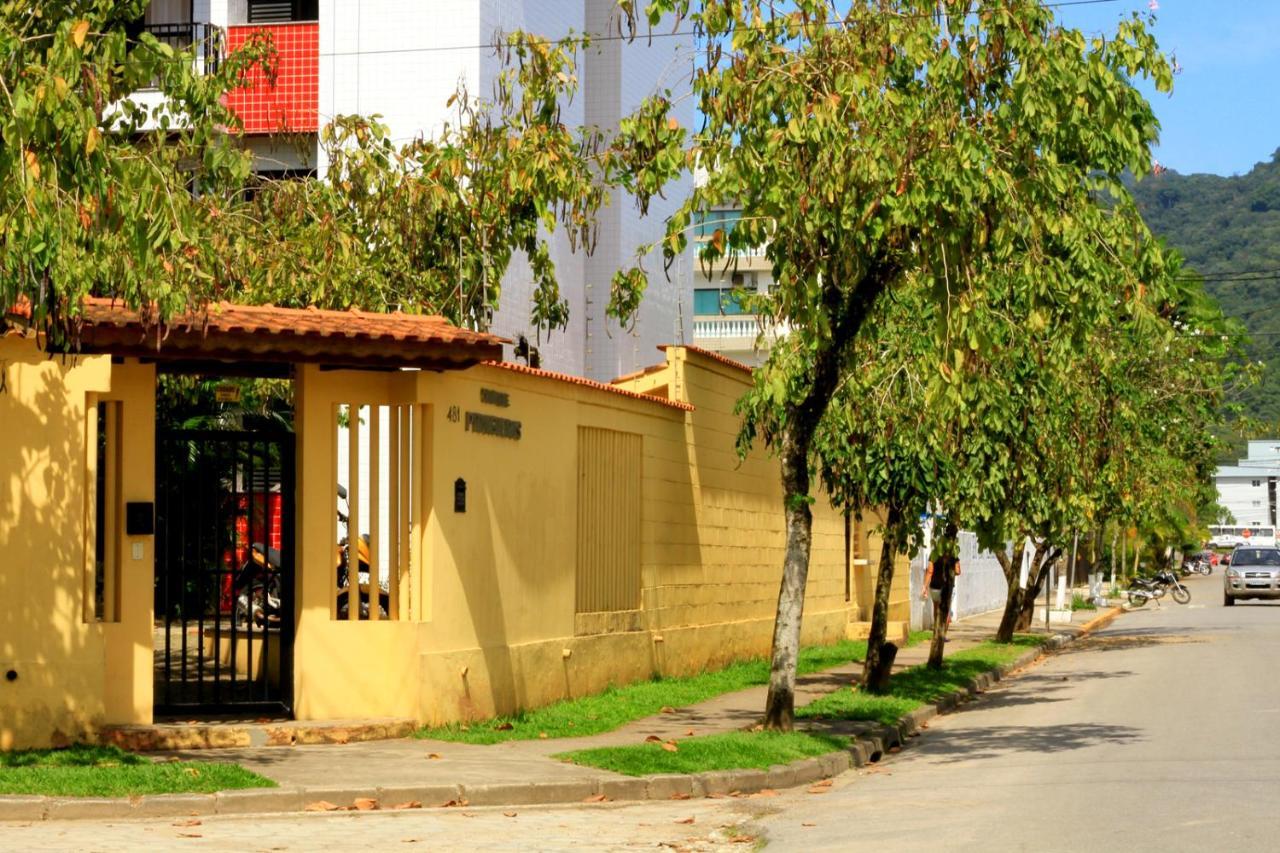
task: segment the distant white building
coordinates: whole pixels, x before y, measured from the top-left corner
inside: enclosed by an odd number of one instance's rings
[[[1238,460],[1237,466],[1219,466],[1215,477],[1219,504],[1230,513],[1236,525],[1245,526],[1265,525],[1274,527],[1277,522],[1277,481],[1280,477],[1280,438],[1248,441],[1247,458]]]

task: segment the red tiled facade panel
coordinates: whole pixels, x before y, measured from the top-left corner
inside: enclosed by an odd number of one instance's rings
[[[263,71],[256,69],[248,75],[245,86],[228,93],[227,104],[240,118],[247,134],[265,134],[281,132],[315,132],[319,126],[319,24],[314,22],[285,24],[232,26],[227,29],[227,52],[233,52],[242,48],[255,32],[264,31],[270,34],[276,51],[277,75],[273,86]]]

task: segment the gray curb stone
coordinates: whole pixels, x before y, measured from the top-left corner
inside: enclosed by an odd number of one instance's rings
[[[462,799],[461,787],[457,785],[438,785],[434,786],[410,786],[378,787],[376,798],[384,809],[400,803],[419,802],[425,807],[440,806],[451,801],[456,802]]]
[[[346,807],[359,797],[375,798],[383,808],[416,800],[426,808],[466,800],[471,806],[577,803],[602,794],[609,800],[665,800],[798,787],[883,759],[893,748],[900,748],[930,720],[969,701],[1049,651],[1056,651],[1075,641],[1076,637],[1057,633],[1042,648],[1030,650],[1013,662],[977,676],[968,686],[904,716],[895,727],[881,726],[856,738],[849,749],[762,770],[720,771],[691,774],[660,774],[644,777],[601,777],[579,782],[553,782],[450,786],[403,786],[369,789],[256,789],[222,792],[211,795],[162,795],[130,799],[0,796],[0,821],[23,821],[77,819],[109,819],[224,814],[246,814],[301,811],[307,804],[323,800]],[[1111,623],[1117,613],[1097,628]]]
[[[44,819],[49,803],[49,798],[41,796],[9,796],[0,798],[0,821],[38,821]]]
[[[220,792],[215,795],[215,814],[247,814],[292,811],[301,811],[306,802],[329,799],[329,791],[307,790],[305,797],[302,789],[255,789]]]

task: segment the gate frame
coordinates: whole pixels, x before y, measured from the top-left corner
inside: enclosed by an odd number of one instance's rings
[[[277,444],[279,450],[280,466],[281,540],[280,628],[276,635],[279,645],[278,698],[240,702],[219,700],[219,690],[215,687],[213,701],[172,702],[171,685],[188,683],[188,679],[172,679],[170,637],[174,623],[182,625],[184,639],[192,621],[199,625],[200,647],[197,658],[204,669],[203,641],[208,614],[201,612],[196,619],[174,618],[168,608],[155,621],[163,623],[165,634],[164,680],[156,678],[161,666],[154,666],[152,677],[155,687],[152,704],[153,719],[167,717],[212,718],[250,714],[269,714],[292,719],[294,715],[294,660],[297,631],[297,551],[296,546],[297,432],[281,428],[242,430],[161,428],[156,426],[155,437],[156,548],[153,588],[157,593],[168,578],[166,554],[170,545],[165,535],[169,520],[168,506],[162,515],[159,504],[169,492],[161,486],[167,471],[163,450],[171,443],[193,441],[218,442],[232,441],[249,445]],[[222,669],[219,660],[223,617],[218,607],[215,616],[215,671]],[[247,548],[254,544],[253,498],[257,493],[249,489]],[[217,587],[220,592],[222,578],[228,574],[234,579],[241,571],[238,563],[226,570],[218,554]],[[250,618],[247,646],[251,650],[256,637],[266,638],[272,635],[265,629],[255,634]],[[268,665],[270,641],[260,640],[264,667]],[[236,646],[233,620],[232,649],[233,685]],[[255,466],[248,465],[250,485]],[[196,687],[197,696],[203,699],[203,687]],[[269,537],[264,535],[260,540],[269,548]],[[219,497],[235,497],[235,491]],[[153,656],[159,649],[155,647],[153,630]]]

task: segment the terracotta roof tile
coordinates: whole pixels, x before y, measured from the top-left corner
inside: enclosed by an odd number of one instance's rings
[[[200,310],[171,317],[160,329],[149,315],[107,298],[88,298],[83,303],[81,334],[86,351],[122,352],[141,347],[157,357],[270,357],[276,360],[394,365],[435,364],[458,367],[501,356],[502,338],[456,327],[441,316],[370,312],[354,309],[345,311],[285,308],[269,305],[242,305],[225,302],[213,303]]]
[[[751,373],[754,369],[748,365],[715,352],[691,345],[660,345],[658,349],[665,352],[668,348],[680,348],[692,353],[705,357],[729,367]]]
[[[518,373],[576,385],[587,388],[646,402],[658,404],[670,408],[683,411],[694,411],[695,407],[689,403],[640,393],[582,377],[538,369],[515,363],[488,361],[484,365]]]

